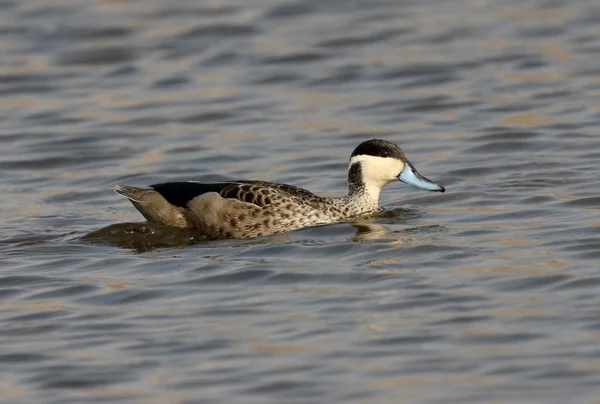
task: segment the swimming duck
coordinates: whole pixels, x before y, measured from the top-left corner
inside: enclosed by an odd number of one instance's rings
[[[349,160],[348,179],[349,190],[347,196],[336,198],[320,197],[304,189],[285,184],[259,181],[235,181],[204,183],[192,181],[163,183],[152,185],[147,188],[119,185],[115,186],[115,192],[127,198],[148,221],[182,228],[196,228],[207,237],[212,239],[233,238],[247,238],[277,234],[309,226],[343,221],[377,211],[379,195],[382,188],[393,181],[398,180],[424,190],[444,192],[445,188],[420,175],[397,145],[385,140],[374,139],[363,142],[355,148]]]

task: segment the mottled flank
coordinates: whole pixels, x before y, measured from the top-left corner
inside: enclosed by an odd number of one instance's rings
[[[352,154],[348,174],[348,194],[341,198],[327,198],[318,196],[304,189],[284,184],[259,181],[238,181],[211,183],[178,182],[155,184],[146,189],[129,186],[116,186],[115,191],[129,199],[148,221],[183,228],[197,228],[207,237],[216,239],[231,238],[248,238],[282,233],[309,226],[342,221],[377,210],[379,194],[382,187],[395,180],[406,166],[412,167],[398,146],[388,141],[374,139],[361,143]]]

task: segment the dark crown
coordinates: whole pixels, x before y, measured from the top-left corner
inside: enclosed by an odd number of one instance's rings
[[[354,150],[351,156],[352,157],[360,155],[366,155],[378,157],[386,157],[395,158],[404,161],[406,158],[404,154],[400,148],[395,144],[391,142],[385,140],[377,139],[373,139],[364,142],[357,146]]]

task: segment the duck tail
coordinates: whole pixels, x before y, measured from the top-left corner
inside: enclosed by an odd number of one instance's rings
[[[116,185],[114,189],[116,193],[121,195],[133,202],[143,203],[143,196],[150,190],[131,186],[121,185]]]
[[[141,214],[150,222],[168,225],[181,228],[190,227],[183,213],[182,209],[171,204],[158,192],[151,188],[141,188],[130,186],[120,185],[116,185],[114,189],[116,193],[121,195],[128,199]]]

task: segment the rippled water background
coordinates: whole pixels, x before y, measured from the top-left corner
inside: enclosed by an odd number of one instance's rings
[[[0,391],[3,403],[399,403],[592,403],[600,398],[600,132],[600,5],[597,1],[385,0],[332,0],[92,1],[4,0],[0,2]],[[390,212],[372,221],[327,226],[249,241],[195,242],[185,235],[135,223],[142,218],[129,203],[111,191],[114,184],[144,185],[169,180],[236,178],[282,181],[328,195],[344,194],[347,158],[358,143],[375,136],[398,142],[422,173],[448,187],[445,195],[422,192],[399,183],[384,189],[382,203]]]

